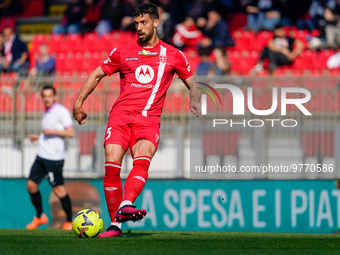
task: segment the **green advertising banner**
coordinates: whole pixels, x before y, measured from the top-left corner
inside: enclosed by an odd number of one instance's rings
[[[145,219],[140,222],[125,223],[123,229],[154,230],[220,231],[275,232],[321,233],[331,233],[337,231],[340,225],[340,190],[337,189],[335,180],[317,180],[313,181],[301,180],[283,180],[221,181],[167,180],[148,180],[143,192],[134,205],[147,209],[148,213]],[[28,194],[25,188],[26,180],[1,179],[0,184],[0,228],[23,228],[31,220],[35,213],[33,207],[30,203]],[[93,208],[100,211],[107,226],[110,222],[106,208],[104,193],[102,189],[102,180],[94,180],[74,181],[70,180],[66,182],[72,201],[73,211],[77,212],[83,208]],[[51,189],[46,181],[40,185],[44,206],[44,210],[50,219],[49,227],[58,227],[63,223],[64,217],[58,201],[51,193]]]

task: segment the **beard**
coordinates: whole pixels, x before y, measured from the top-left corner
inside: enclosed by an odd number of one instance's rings
[[[153,37],[154,33],[154,29],[153,28],[149,34],[145,34],[145,37],[143,38],[139,38],[139,41],[143,43],[147,42]]]

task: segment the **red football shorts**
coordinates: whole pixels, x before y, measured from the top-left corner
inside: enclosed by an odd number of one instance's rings
[[[126,152],[130,145],[130,149],[135,145],[138,140],[144,139],[148,140],[154,144],[157,149],[160,138],[159,132],[160,124],[160,118],[156,116],[157,117],[146,117],[142,115],[122,115],[110,115],[107,126],[106,131],[104,143],[104,147],[108,144],[117,144],[122,146]]]

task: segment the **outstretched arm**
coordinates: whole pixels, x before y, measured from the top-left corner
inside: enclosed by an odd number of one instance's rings
[[[197,81],[195,76],[194,75],[191,77],[186,79],[182,79],[182,80],[186,86],[190,91],[190,109],[198,118],[201,114],[201,106],[200,101],[201,95],[201,91],[198,87]]]
[[[50,136],[53,135],[63,137],[73,137],[74,135],[74,129],[73,127],[70,127],[66,128],[67,129],[61,131],[57,130],[49,129],[44,129],[43,132],[46,136]]]
[[[77,120],[80,125],[84,124],[86,122],[87,114],[82,107],[83,104],[86,99],[92,92],[98,84],[102,78],[106,76],[106,75],[100,66],[99,66],[92,72],[83,85],[78,95],[73,107],[73,116],[75,120]]]

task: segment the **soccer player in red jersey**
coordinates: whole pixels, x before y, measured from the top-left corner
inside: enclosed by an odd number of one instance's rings
[[[182,52],[160,40],[157,36],[156,29],[159,23],[159,16],[157,7],[153,4],[141,4],[133,12],[135,25],[138,35],[138,41],[114,48],[107,59],[100,64],[90,75],[83,85],[74,104],[73,115],[79,124],[85,124],[87,114],[82,107],[84,101],[95,88],[104,76],[109,76],[116,72],[120,72],[120,94],[113,106],[108,121],[104,143],[106,160],[105,165],[104,190],[107,205],[112,225],[98,237],[113,237],[122,235],[121,222],[141,220],[147,214],[145,209],[137,209],[132,205],[143,189],[148,176],[148,169],[152,158],[156,152],[160,137],[159,135],[160,119],[167,90],[171,83],[175,71],[190,90],[190,110],[198,117],[200,113],[200,91],[197,87],[197,83],[186,58]],[[133,167],[126,180],[123,191],[120,175],[121,166],[124,155],[130,146],[133,159]]]

